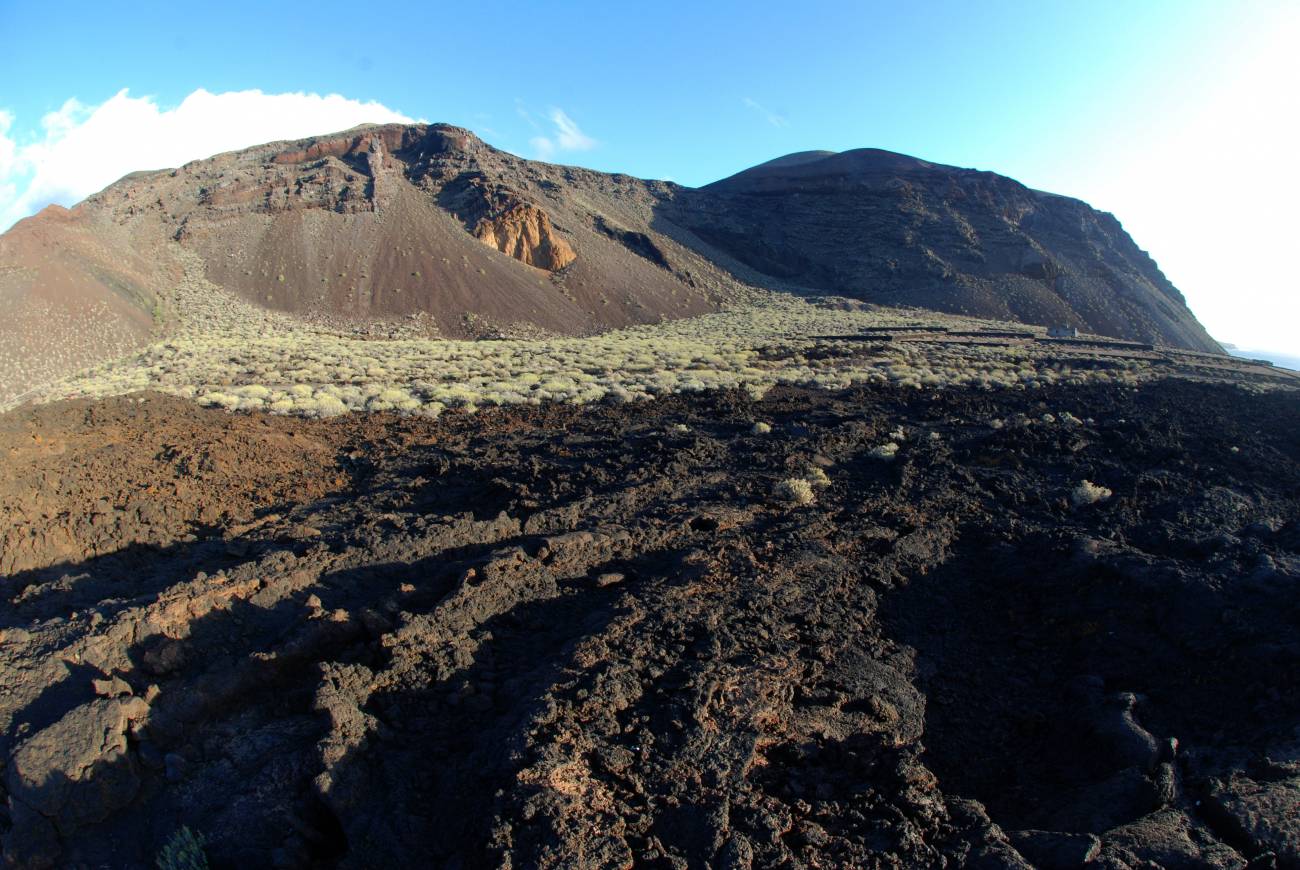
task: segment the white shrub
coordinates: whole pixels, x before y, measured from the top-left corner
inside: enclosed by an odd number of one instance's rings
[[[754,423],[751,429],[751,434],[756,435],[763,435],[770,434],[772,430],[771,425],[762,421]]]
[[[882,461],[891,462],[895,460],[899,447],[898,443],[888,442],[872,448],[868,453],[869,457]]]
[[[815,498],[811,485],[808,480],[801,478],[791,478],[778,482],[774,488],[774,494],[777,498],[795,505],[807,505],[812,504]]]
[[[325,418],[336,416],[347,413],[348,407],[341,400],[336,397],[327,394],[319,396],[315,399],[316,411],[316,415],[320,417]]]
[[[1071,492],[1071,501],[1076,507],[1090,505],[1110,498],[1113,494],[1110,489],[1093,483],[1087,480],[1082,480]]]
[[[810,466],[804,474],[804,479],[812,486],[821,487],[825,487],[829,486],[831,482],[827,474],[822,468],[815,466]]]
[[[199,402],[204,405],[211,406],[218,406],[228,410],[234,410],[240,405],[240,399],[238,396],[217,392],[213,392],[200,397]]]

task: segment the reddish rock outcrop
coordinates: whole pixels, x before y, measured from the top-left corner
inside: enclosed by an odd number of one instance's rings
[[[473,234],[486,244],[528,265],[549,271],[558,271],[574,261],[577,256],[570,244],[557,235],[550,219],[543,210],[529,203],[518,203],[493,217],[480,219]]]

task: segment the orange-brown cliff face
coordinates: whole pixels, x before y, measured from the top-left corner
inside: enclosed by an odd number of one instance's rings
[[[480,241],[530,266],[553,272],[566,267],[577,258],[571,245],[556,233],[547,214],[534,204],[520,202],[493,217],[480,219],[473,232]]]

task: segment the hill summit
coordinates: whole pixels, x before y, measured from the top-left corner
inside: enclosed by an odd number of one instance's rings
[[[1076,199],[1037,191],[996,173],[946,166],[879,149],[858,149],[844,152],[802,152],[765,163],[676,198],[672,210],[673,218],[731,257],[766,275],[800,286],[890,305],[910,305],[945,312],[1047,325],[1071,325],[1088,332],[1203,351],[1223,352],[1191,314],[1182,295],[1112,217]]]

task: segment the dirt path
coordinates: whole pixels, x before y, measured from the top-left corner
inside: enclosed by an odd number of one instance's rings
[[[1108,387],[985,392],[874,389],[831,393],[776,388],[760,403],[734,392],[618,407],[543,406],[425,420],[374,415],[316,421],[222,414],[163,397],[51,406],[0,419],[3,507],[9,518],[0,604],[0,842],[10,864],[146,866],[182,825],[202,834],[214,866],[704,867],[1001,866],[1297,866],[1299,861],[1300,728],[1300,404],[1288,394],[1251,395],[1227,386],[1166,382],[1126,391]],[[783,479],[807,480],[814,502],[798,506],[773,494]],[[1085,478],[1112,491],[1108,500],[1075,506],[1070,493]]]

